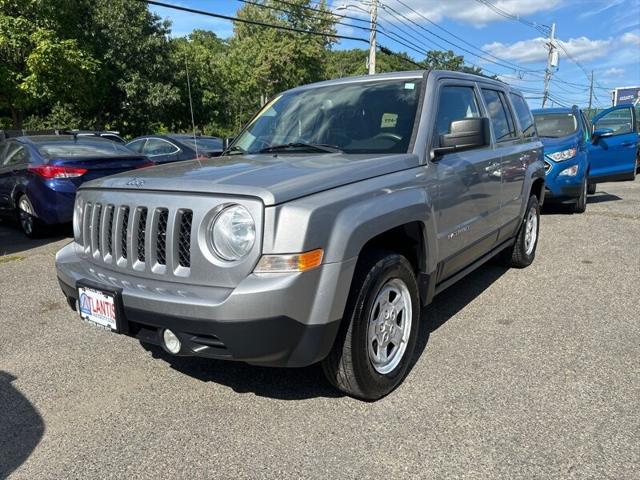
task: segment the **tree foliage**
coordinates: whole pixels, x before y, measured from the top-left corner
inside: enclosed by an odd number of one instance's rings
[[[194,120],[198,130],[206,134],[233,135],[267,99],[281,91],[303,84],[325,79],[365,74],[368,49],[335,50],[335,19],[324,1],[289,0],[287,4],[270,0],[255,0],[261,5],[245,4],[236,12],[239,18],[320,33],[314,35],[236,22],[230,39],[220,39],[213,32],[197,30],[185,37],[171,38],[170,24],[148,10],[145,3],[123,0],[0,0],[0,126],[19,128],[81,128],[116,129],[129,136],[158,131],[186,131],[191,129],[190,86]],[[430,51],[424,59],[415,60],[404,53],[394,55],[378,52],[376,69],[380,72],[416,69],[416,60],[422,67],[470,71],[464,64],[464,58],[451,52]],[[310,14],[309,6],[318,10]]]

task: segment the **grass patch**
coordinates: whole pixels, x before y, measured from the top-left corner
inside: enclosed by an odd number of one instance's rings
[[[17,255],[7,255],[3,256],[0,256],[0,264],[5,263],[7,263],[15,261],[19,261],[24,260],[25,257]]]

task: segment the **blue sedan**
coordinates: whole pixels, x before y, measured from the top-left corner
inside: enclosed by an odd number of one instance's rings
[[[0,215],[5,216],[17,217],[21,228],[28,237],[36,237],[45,234],[48,226],[70,222],[72,218],[76,190],[84,182],[101,177],[129,170],[154,165],[145,156],[137,154],[124,146],[103,138],[66,135],[59,136],[34,136],[13,138],[0,143]]]

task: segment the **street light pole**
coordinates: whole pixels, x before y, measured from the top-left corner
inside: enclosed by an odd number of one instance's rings
[[[371,18],[369,45],[368,72],[370,76],[376,74],[376,52],[377,48],[376,46],[377,20],[377,16],[378,0],[371,0],[370,18]]]

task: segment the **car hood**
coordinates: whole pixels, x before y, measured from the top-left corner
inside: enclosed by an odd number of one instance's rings
[[[100,188],[138,190],[168,191],[252,196],[260,198],[266,206],[273,205],[315,193],[386,174],[419,166],[418,156],[412,154],[372,155],[349,155],[338,153],[334,154],[291,154],[237,155],[165,164],[103,178],[84,184],[83,189]]]
[[[571,148],[576,147],[579,142],[579,136],[573,136],[557,138],[541,137],[540,139],[544,146],[544,153],[547,154],[556,152]]]

